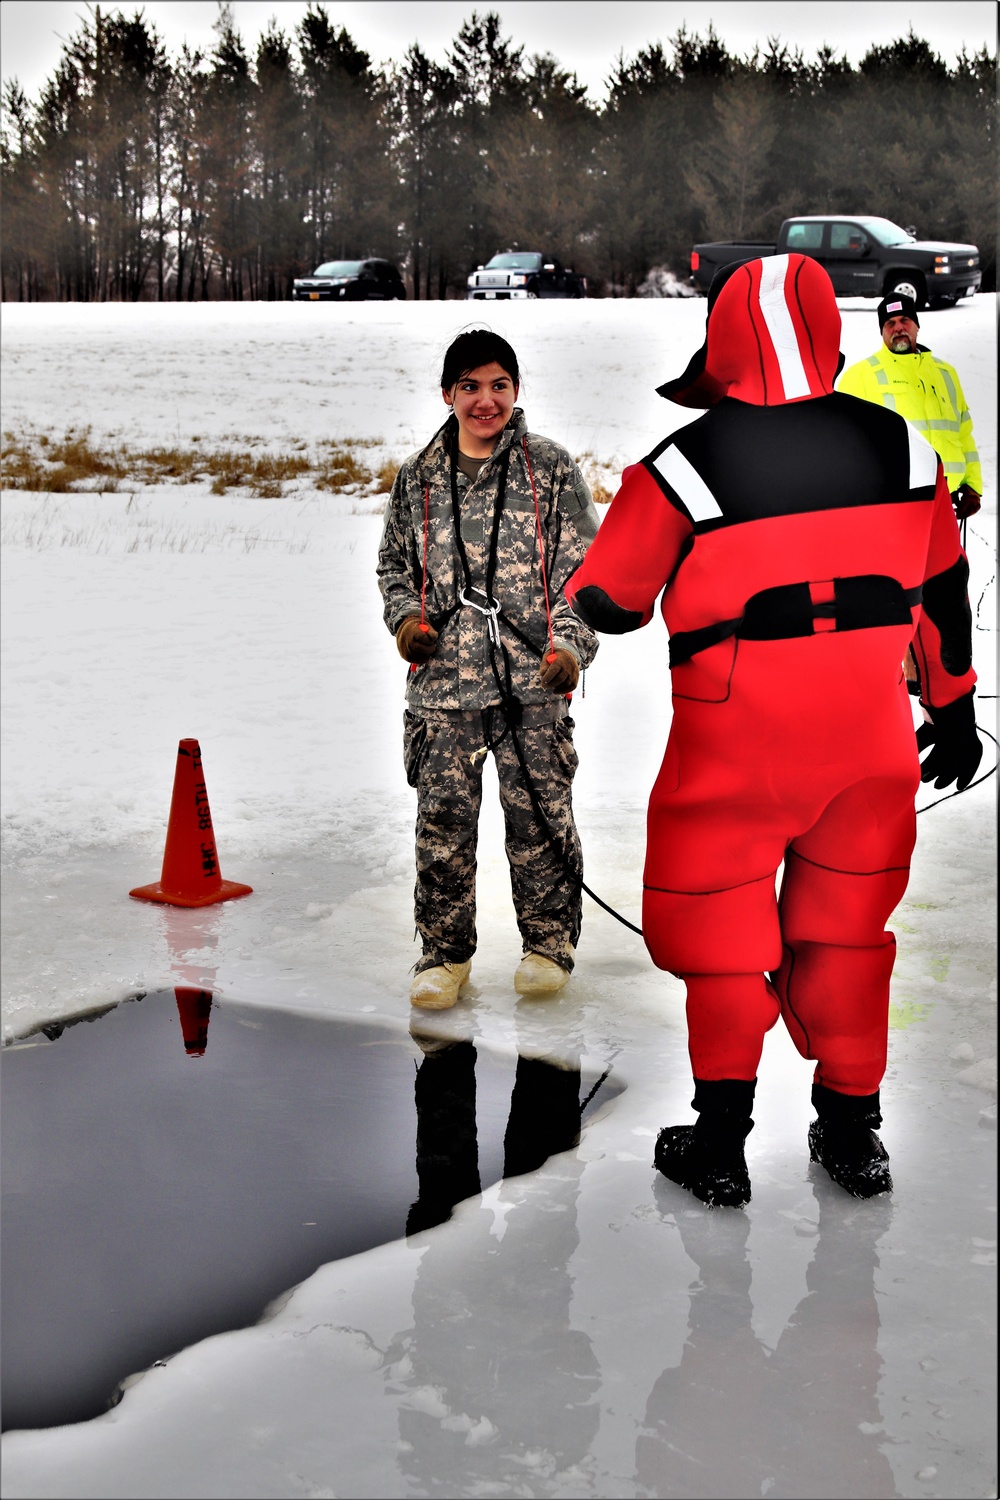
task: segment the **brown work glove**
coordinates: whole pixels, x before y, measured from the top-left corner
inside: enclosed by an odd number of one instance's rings
[[[579,678],[579,664],[572,653],[564,649],[558,649],[554,653],[550,652],[544,657],[540,669],[540,677],[546,689],[554,693],[568,693],[574,691]]]
[[[410,616],[403,621],[396,633],[396,642],[399,653],[405,661],[419,665],[423,664],[434,654],[438,638],[438,632],[426,622],[422,622],[418,616]]]
[[[969,484],[963,484],[952,496],[953,504],[957,519],[964,520],[978,513],[981,507],[981,496]]]

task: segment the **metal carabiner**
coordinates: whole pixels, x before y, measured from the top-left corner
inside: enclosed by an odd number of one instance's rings
[[[478,593],[484,601],[483,605],[471,598],[464,588],[460,588],[458,595],[460,602],[464,605],[474,609],[486,618],[490,638],[498,649],[502,644],[498,617],[500,606],[498,602],[490,599],[484,591],[473,589],[470,593]]]

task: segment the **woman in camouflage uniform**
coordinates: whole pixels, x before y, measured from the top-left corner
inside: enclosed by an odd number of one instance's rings
[[[513,981],[520,994],[548,994],[561,988],[572,969],[581,923],[582,858],[570,800],[576,762],[568,697],[597,651],[597,637],[568,609],[562,587],[581,561],[598,525],[596,509],[580,471],[563,447],[528,431],[522,410],[515,407],[520,377],[516,355],[505,339],[484,329],[462,333],[447,351],[440,384],[450,415],[425,448],[404,462],[395,480],[386,513],[377,569],[386,623],[409,667],[404,720],[404,758],[408,781],[417,791],[415,920],[424,948],[409,995],[414,1005],[439,1010],[455,1004],[476,948],[475,887],[477,837],[485,754],[493,752],[498,774],[513,897],[524,954]]]

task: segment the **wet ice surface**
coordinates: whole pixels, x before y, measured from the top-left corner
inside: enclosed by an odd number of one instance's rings
[[[512,1056],[579,1056],[628,1086],[573,1149],[460,1204],[449,1221],[319,1268],[259,1325],[201,1340],[147,1373],[108,1414],[71,1427],[4,1434],[4,1494],[14,1497],[569,1497],[976,1497],[996,1495],[996,1090],[995,781],[921,815],[910,886],[890,925],[898,937],[882,1136],[892,1159],[893,1197],[860,1206],[807,1164],[810,1070],[778,1026],[766,1040],[748,1155],[754,1195],[745,1214],[709,1213],[650,1166],[657,1128],[693,1121],[681,984],[652,968],[640,941],[588,902],[575,975],[554,1002],[519,1002],[511,985],[520,950],[490,770],[479,847],[479,947],[463,1002],[432,1022],[439,1032]],[[192,487],[125,494],[3,498],[4,511],[40,540],[4,545],[4,1021],[8,1033],[143,989],[202,985],[227,1001],[406,1029],[412,941],[412,800],[400,763],[403,674],[372,582],[380,521],[312,491],[269,502]],[[381,434],[392,453],[413,451],[439,421],[435,373],[449,338],[468,321],[463,303],[377,308],[322,327],[286,306],[17,308],[4,308],[5,409],[47,422],[112,423],[134,442],[258,431],[269,442]],[[529,425],[580,450],[632,460],[689,415],[657,399],[652,386],[684,365],[703,337],[704,304],[661,302],[491,308],[490,323],[519,349]],[[573,706],[580,763],[574,794],[590,886],[634,921],[639,913],[645,805],[669,726],[665,635],[657,623],[631,637],[607,638]],[[968,526],[980,722],[993,728],[996,621],[996,301],[921,316],[922,340],[960,368],[986,470],[984,509]],[[223,876],[253,884],[253,896],[199,913],[151,908],[124,893],[158,876],[177,740],[200,738]],[[876,347],[872,303],[845,306],[842,348],[849,363]]]
[[[583,1108],[592,1113],[620,1089],[567,1063],[503,1056],[489,1049],[360,1022],[337,1021],[217,1001],[207,991],[182,988],[142,997],[66,1027],[51,1026],[1,1053],[3,1143],[3,1423],[5,1429],[77,1422],[105,1412],[120,1381],[206,1336],[256,1322],[270,1301],[328,1262],[446,1221],[454,1204],[502,1177],[533,1170],[551,1154],[577,1145]]]
[[[777,1027],[768,1037],[758,1090],[757,1127],[747,1143],[754,1193],[747,1212],[707,1211],[650,1167],[656,1127],[691,1118],[679,987],[645,965],[630,935],[588,912],[589,937],[573,980],[554,1002],[517,1001],[510,986],[517,948],[500,934],[483,939],[466,996],[454,1011],[421,1019],[430,1036],[535,1057],[589,1056],[592,1071],[610,1057],[626,1091],[588,1125],[579,1146],[459,1204],[451,1220],[321,1267],[257,1326],[203,1340],[149,1371],[111,1412],[91,1423],[4,1436],[5,1493],[11,1496],[587,1496],[976,1497],[994,1493],[996,1180],[995,1111],[989,1095],[961,1080],[977,1050],[962,989],[948,990],[942,950],[960,976],[977,951],[974,931],[963,929],[963,946],[914,932],[900,970],[883,1131],[897,1188],[892,1197],[859,1205],[807,1163],[809,1070]],[[124,907],[154,948],[165,939],[178,981],[214,973],[264,1006],[270,982],[250,956],[254,931],[270,929],[293,873],[276,860],[233,871],[255,883],[255,897],[204,913]],[[363,975],[371,954],[339,960],[334,990],[324,967],[330,947],[284,913],[298,933],[297,1002],[358,1025],[403,1026],[404,953],[386,938],[398,981]],[[940,921],[940,889],[919,876],[902,920]],[[480,904],[492,915],[508,899],[502,858],[485,861]],[[182,1056],[179,1026],[170,1039],[179,1065],[193,1070],[212,1059],[216,1024],[230,1004],[223,992],[202,1059]],[[233,1246],[222,1253],[224,1283],[240,1264]],[[322,883],[322,866],[297,862],[312,888]],[[336,909],[341,923],[360,907],[345,893]],[[405,1092],[413,1100],[414,1048]],[[511,1104],[508,1072],[499,1115]]]

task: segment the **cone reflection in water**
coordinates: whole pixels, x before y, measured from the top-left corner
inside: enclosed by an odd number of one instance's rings
[[[203,1056],[207,1047],[207,1035],[213,997],[211,991],[187,987],[175,987],[174,991],[179,1015],[185,1050],[188,1056]]]
[[[220,931],[224,918],[217,905],[192,909],[163,904],[159,908],[158,913],[167,947],[172,984],[193,989],[214,991],[217,971],[217,953]]]
[[[252,893],[252,887],[222,878],[216,848],[199,743],[196,739],[184,739],[179,742],[174,784],[160,881],[129,891],[130,897],[188,907],[205,906]]]

